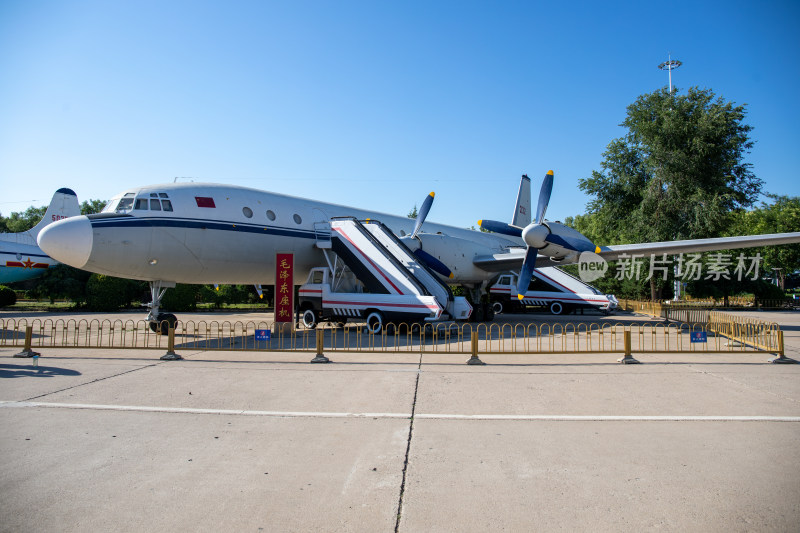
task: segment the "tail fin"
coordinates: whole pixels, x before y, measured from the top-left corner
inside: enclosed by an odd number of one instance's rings
[[[514,214],[512,218],[511,224],[515,226],[523,228],[529,225],[532,221],[531,208],[531,179],[526,175],[522,175],[519,188]]]
[[[70,189],[66,188],[60,188],[55,193],[41,221],[27,232],[35,241],[41,229],[53,222],[73,216],[80,215],[80,208],[76,193]]]

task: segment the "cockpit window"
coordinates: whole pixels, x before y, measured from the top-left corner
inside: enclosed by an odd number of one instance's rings
[[[166,211],[173,212],[173,207],[168,197],[167,193],[146,193],[141,197],[134,199],[135,193],[126,193],[121,199],[112,199],[104,208],[103,212],[129,213],[132,209],[139,210]]]
[[[134,193],[126,193],[120,200],[116,207],[115,212],[118,213],[128,213],[132,209],[134,200]]]

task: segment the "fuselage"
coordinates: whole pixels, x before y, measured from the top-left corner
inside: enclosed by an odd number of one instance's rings
[[[40,275],[50,267],[59,263],[48,256],[35,244],[33,239],[24,234],[6,234],[0,236],[0,284],[11,283],[31,279]]]
[[[49,226],[39,235],[39,245],[51,256],[75,267],[98,273],[139,280],[202,284],[245,284],[274,283],[275,253],[292,252],[295,258],[295,281],[301,283],[311,268],[326,265],[323,253],[316,245],[321,236],[330,231],[329,219],[342,216],[380,220],[401,238],[412,233],[416,220],[405,217],[241,187],[213,184],[184,183],[148,186],[130,189],[112,198],[101,214],[69,218]],[[516,239],[467,229],[426,222],[417,244],[444,262],[454,273],[450,283],[471,284],[484,282],[493,275],[474,266],[472,260],[475,256],[495,253],[521,243]]]

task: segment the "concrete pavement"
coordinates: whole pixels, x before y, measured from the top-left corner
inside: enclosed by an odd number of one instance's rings
[[[636,531],[647,529],[722,531],[788,531],[800,528],[800,460],[794,452],[800,444],[800,365],[769,365],[765,354],[661,354],[637,356],[645,365],[618,365],[607,355],[541,355],[481,354],[487,367],[464,366],[465,356],[441,354],[335,353],[333,365],[309,365],[306,353],[184,352],[185,361],[159,362],[160,351],[47,350],[36,370],[29,360],[13,359],[14,348],[0,351],[0,490],[0,531],[553,531]]]

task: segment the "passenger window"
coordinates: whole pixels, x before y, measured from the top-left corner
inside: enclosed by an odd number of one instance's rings
[[[271,210],[267,210],[266,213],[267,218],[271,221],[275,221],[276,220],[276,216],[274,212]]]
[[[163,209],[163,211],[168,212],[172,212],[173,210],[171,203],[171,201],[167,199],[165,199],[161,201]]]
[[[135,209],[138,210],[147,210],[148,208],[148,200],[145,198],[139,198],[136,200]]]
[[[158,199],[151,199],[150,202],[150,209],[156,211],[160,211],[161,209],[161,205]]]
[[[294,220],[297,225],[298,223],[298,225],[302,223],[302,219],[299,214],[294,214],[293,216],[293,220]]]
[[[245,217],[248,218],[252,218],[253,214],[253,211],[248,207],[243,207],[242,211]]]

